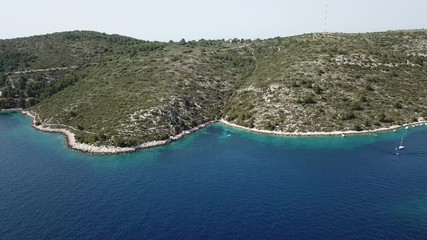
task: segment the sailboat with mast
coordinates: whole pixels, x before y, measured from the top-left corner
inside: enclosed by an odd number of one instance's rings
[[[398,150],[402,150],[406,147],[403,145],[403,134],[401,138],[400,144],[397,149]]]

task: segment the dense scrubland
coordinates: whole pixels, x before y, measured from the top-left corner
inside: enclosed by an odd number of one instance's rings
[[[365,130],[427,119],[427,30],[410,30],[363,34],[320,33],[263,40],[234,39],[230,40],[209,40],[169,42],[150,42],[122,36],[85,31],[66,32],[16,39],[0,40],[0,108],[23,107],[39,115],[39,123],[48,126],[67,129],[75,133],[78,141],[98,145],[131,146],[148,141],[166,139],[183,131],[203,123],[221,118],[245,127],[270,130],[293,132],[348,130]]]

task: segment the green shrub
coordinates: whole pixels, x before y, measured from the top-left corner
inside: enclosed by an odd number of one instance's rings
[[[356,117],[353,111],[351,111],[344,113],[342,116],[342,120],[346,121],[348,120],[352,120],[356,118]]]
[[[317,102],[314,100],[314,96],[311,94],[304,96],[302,100],[301,101],[304,105],[307,104],[314,104]]]

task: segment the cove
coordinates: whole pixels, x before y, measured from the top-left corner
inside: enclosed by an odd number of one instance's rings
[[[254,239],[424,239],[427,233],[427,127],[421,127],[377,134],[340,137],[285,137],[256,134],[218,124],[211,125],[168,145],[127,154],[113,155],[91,155],[68,149],[63,135],[37,131],[31,127],[31,119],[16,113],[1,113],[0,121],[0,239]],[[406,148],[397,155],[395,149],[403,135]]]

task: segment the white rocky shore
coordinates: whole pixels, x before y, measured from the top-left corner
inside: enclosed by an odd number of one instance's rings
[[[0,112],[16,112],[24,110],[21,108],[12,108],[10,109],[0,109]]]
[[[173,136],[166,140],[155,141],[147,142],[137,146],[131,147],[96,146],[77,142],[74,133],[66,129],[49,127],[42,124],[37,125],[36,123],[39,119],[38,116],[28,111],[22,111],[22,113],[32,117],[33,121],[32,126],[39,130],[48,132],[61,133],[65,135],[67,139],[68,146],[74,149],[84,152],[98,154],[114,154],[132,152],[152,147],[164,145],[177,140],[210,124],[219,121],[210,121],[185,131],[177,135]],[[329,136],[342,135],[365,134],[369,134],[398,129],[425,125],[427,126],[427,121],[424,120],[412,123],[397,125],[386,128],[381,128],[373,130],[353,131],[344,131],[322,132],[288,132],[264,130],[240,126],[222,119],[218,122],[232,127],[253,132],[273,135],[292,136]]]
[[[66,129],[58,128],[52,128],[48,126],[45,126],[42,124],[37,125],[36,122],[40,119],[37,115],[32,113],[28,111],[22,111],[22,113],[29,116],[33,118],[32,126],[36,129],[43,131],[57,133],[61,133],[65,135],[67,139],[67,143],[70,148],[84,152],[96,154],[114,154],[132,152],[153,147],[158,146],[164,145],[177,140],[185,136],[206,126],[214,121],[209,122],[202,124],[190,129],[183,132],[177,135],[173,136],[166,140],[157,141],[153,141],[147,142],[137,146],[131,147],[124,147],[102,146],[96,146],[88,144],[80,143],[75,139],[75,135],[70,131]]]
[[[340,135],[340,136],[344,135],[365,134],[369,134],[393,130],[401,128],[412,127],[424,125],[427,126],[427,121],[420,121],[401,125],[397,125],[391,126],[387,128],[380,128],[372,130],[367,130],[357,131],[353,130],[345,131],[320,132],[286,132],[280,131],[262,130],[254,128],[250,128],[241,126],[227,121],[222,118],[219,122],[226,125],[244,130],[253,132],[273,135],[292,136],[333,136]]]

